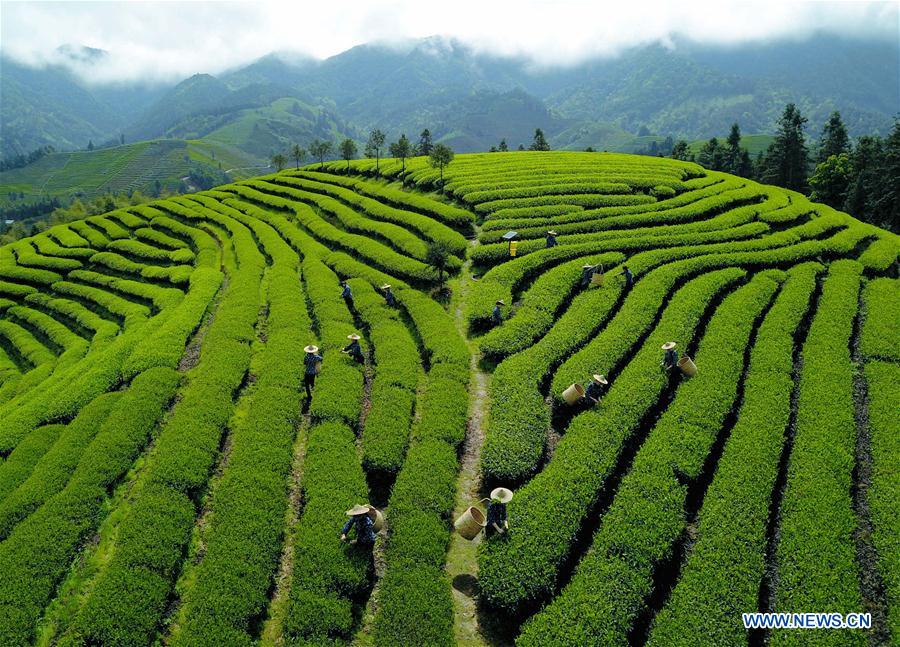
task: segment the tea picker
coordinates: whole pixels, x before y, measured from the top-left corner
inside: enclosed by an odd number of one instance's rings
[[[556,247],[558,244],[556,237],[558,233],[552,230],[548,230],[546,233],[546,247],[551,248]]]
[[[628,265],[623,265],[622,273],[621,273],[624,278],[625,283],[626,287],[632,287],[634,283],[634,278],[633,274],[627,266]]]
[[[607,389],[609,383],[603,374],[594,374],[585,391],[585,399],[589,405],[598,403],[600,399]]]
[[[476,506],[470,506],[454,522],[455,529],[462,537],[468,540],[473,540],[484,530],[486,538],[499,534],[505,534],[509,529],[508,517],[506,506],[513,498],[513,492],[506,488],[498,487],[492,491],[490,497],[480,500],[489,502],[486,515]]]
[[[499,487],[491,491],[490,502],[487,509],[487,520],[485,528],[485,536],[489,538],[498,534],[505,534],[509,529],[507,505],[513,498],[513,492],[507,488]]]
[[[342,349],[342,353],[348,354],[356,361],[361,364],[365,363],[365,359],[359,342],[360,336],[354,333],[347,336],[350,341],[350,343]]]
[[[354,303],[352,292],[349,284],[346,280],[341,283],[343,290],[342,288],[341,296],[344,300],[347,305],[352,308]]]
[[[676,367],[679,361],[679,355],[677,350],[675,350],[677,343],[672,341],[663,344],[660,348],[665,351],[665,353],[661,364],[665,369],[670,370]]]
[[[309,345],[304,348],[306,354],[304,358],[305,369],[304,380],[304,385],[306,390],[307,398],[311,398],[311,390],[314,386],[316,376],[320,370],[323,357],[318,354],[319,350],[317,346],[313,345]]]
[[[342,542],[346,542],[350,533],[355,531],[355,538],[349,543],[369,548],[374,544],[376,538],[374,534],[380,530],[379,521],[384,522],[380,512],[371,506],[357,504],[345,512],[349,518],[343,526],[340,537]]]
[[[386,304],[390,307],[394,307],[396,304],[396,300],[391,288],[391,284],[386,284],[381,287],[384,293]]]
[[[495,306],[492,313],[492,323],[496,326],[502,324],[503,319],[502,315],[501,306],[505,306],[505,302],[501,299],[496,301]]]
[[[594,268],[595,266],[588,264],[582,266],[582,271],[580,283],[580,287],[584,289],[588,288],[591,282]]]

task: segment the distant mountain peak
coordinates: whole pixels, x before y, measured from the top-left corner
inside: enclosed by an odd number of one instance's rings
[[[81,45],[68,43],[58,46],[55,52],[66,62],[81,64],[95,65],[109,58],[109,52],[102,49]]]

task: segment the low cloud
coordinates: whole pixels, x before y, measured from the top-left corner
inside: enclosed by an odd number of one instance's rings
[[[368,3],[332,0],[326,3],[288,2],[140,2],[72,3],[5,2],[0,5],[0,48],[3,54],[30,65],[65,64],[89,82],[144,81],[174,81],[199,72],[217,74],[278,50],[323,59],[359,44],[375,41],[393,42],[439,34],[459,40],[480,52],[527,57],[537,66],[571,65],[593,57],[614,55],[626,47],[653,42],[667,42],[676,35],[702,42],[726,45],[781,38],[801,39],[818,32],[896,42],[900,41],[897,2],[691,2],[687,3],[651,2],[608,4],[581,0],[543,1],[522,0],[435,2],[420,0],[384,0]],[[57,49],[66,43],[105,50],[106,56],[75,56]]]

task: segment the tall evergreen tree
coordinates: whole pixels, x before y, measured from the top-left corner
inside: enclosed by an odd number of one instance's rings
[[[876,201],[876,208],[879,215],[879,225],[896,233],[900,233],[900,119],[896,119],[890,135],[885,139],[882,176],[884,189]]]
[[[546,139],[542,129],[537,128],[533,138],[533,142],[530,147],[530,150],[535,151],[550,151],[550,146]]]
[[[774,142],[769,146],[762,166],[761,181],[801,192],[805,191],[807,183],[808,152],[803,131],[804,125],[807,121],[793,103],[788,103],[778,123],[778,130]]]
[[[508,152],[508,145],[504,137],[500,142],[498,148],[499,152]]]
[[[701,148],[697,158],[697,162],[706,168],[711,170],[720,171],[724,169],[726,157],[726,149],[720,145],[717,138],[713,137]]]
[[[830,116],[828,122],[824,125],[818,152],[817,162],[821,163],[829,159],[832,155],[837,156],[841,154],[850,152],[850,142],[846,127],[843,123],[839,111],[833,111]]]
[[[883,177],[884,153],[883,143],[880,138],[872,136],[864,136],[859,138],[856,146],[850,158],[853,170],[847,193],[844,210],[859,219],[872,224],[881,224],[881,219],[876,208],[879,198],[886,190]]]
[[[417,149],[418,154],[424,156],[430,156],[433,147],[432,136],[429,129],[426,128],[422,131]]]
[[[741,133],[738,122],[734,122],[731,127],[730,133],[726,140],[727,148],[725,155],[725,170],[731,173],[737,174],[738,168],[740,163],[741,153],[740,143],[741,139]]]

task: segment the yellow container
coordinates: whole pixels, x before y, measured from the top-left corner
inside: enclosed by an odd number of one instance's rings
[[[468,540],[472,540],[479,534],[486,524],[486,520],[484,515],[478,507],[471,506],[455,521],[454,526],[458,533]]]
[[[576,404],[579,401],[585,397],[585,388],[581,385],[576,383],[569,386],[562,394],[565,401],[570,405]]]
[[[679,360],[678,365],[683,374],[689,377],[692,377],[697,374],[698,369],[690,357],[684,356]]]
[[[384,527],[384,517],[382,512],[369,504],[368,508],[369,508],[368,516],[372,519],[373,523],[374,530],[376,533],[381,531]]]
[[[511,241],[509,245],[509,251],[510,257],[515,257],[517,254],[517,241]]]

